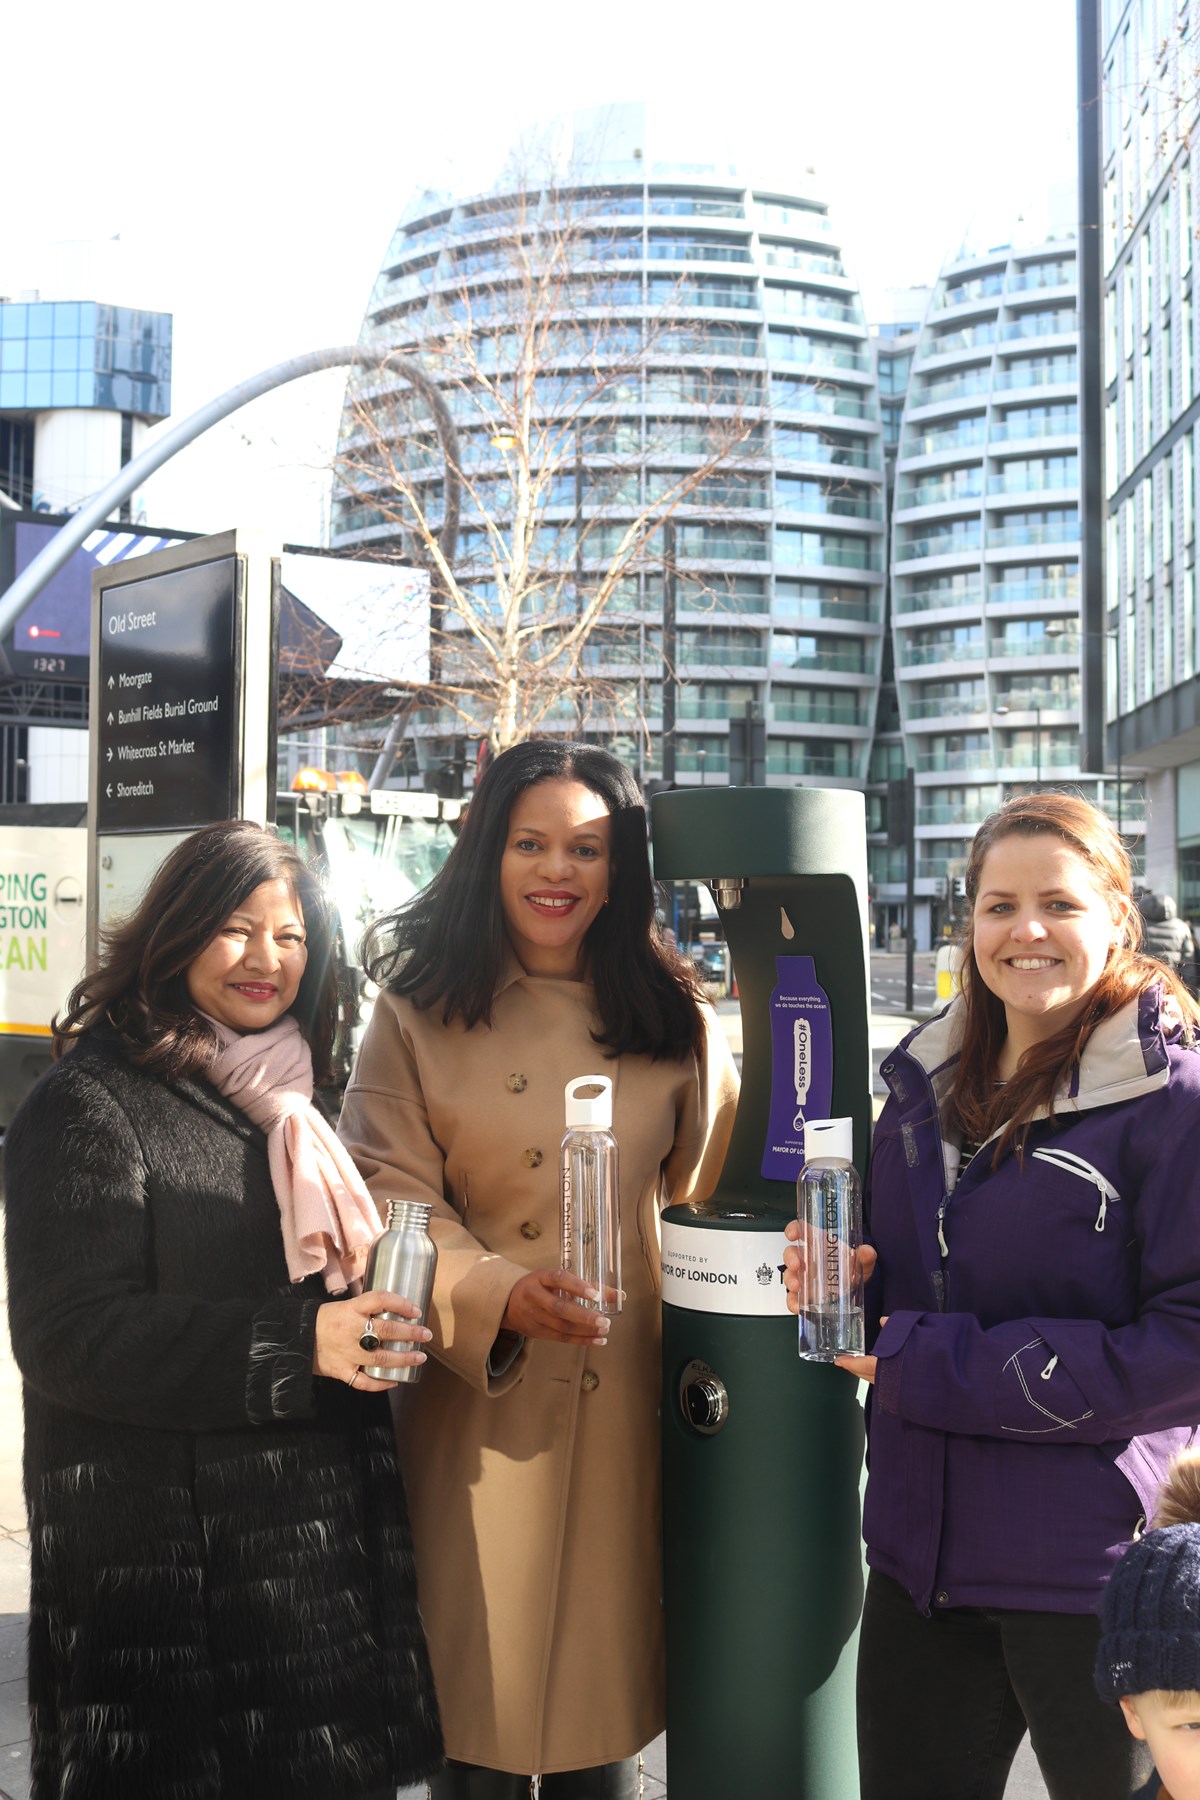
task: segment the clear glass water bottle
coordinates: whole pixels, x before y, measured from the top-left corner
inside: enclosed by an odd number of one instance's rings
[[[830,1362],[841,1354],[863,1354],[865,1343],[861,1264],[857,1254],[862,1242],[861,1184],[853,1162],[853,1123],[851,1118],[806,1121],[804,1128],[804,1166],[797,1181],[797,1215],[800,1223],[804,1270],[799,1299],[799,1355],[808,1360]]]
[[[612,1132],[612,1079],[601,1076],[581,1076],[566,1084],[566,1129],[561,1148],[561,1202],[562,1262],[564,1269],[600,1291],[599,1302],[581,1302],[609,1316],[621,1311],[621,1257],[617,1143]]]
[[[378,1291],[400,1295],[420,1307],[419,1323],[425,1325],[437,1260],[437,1250],[427,1230],[432,1211],[431,1204],[391,1199],[387,1203],[387,1224],[384,1232],[371,1247],[364,1277],[364,1292]],[[398,1367],[366,1364],[363,1372],[374,1379],[412,1384],[419,1381],[424,1364]],[[406,1349],[416,1347],[407,1342],[386,1342],[386,1348]],[[376,1317],[400,1322],[401,1314],[381,1312]]]

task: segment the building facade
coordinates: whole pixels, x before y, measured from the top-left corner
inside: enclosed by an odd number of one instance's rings
[[[1083,624],[1095,656],[1090,706],[1085,692],[1085,723],[1094,762],[1143,772],[1145,787],[1144,875],[1150,886],[1176,897],[1184,915],[1200,915],[1200,689],[1197,682],[1196,512],[1200,387],[1197,383],[1196,252],[1198,217],[1192,145],[1200,100],[1195,76],[1200,17],[1185,0],[1080,0],[1082,98],[1081,196],[1094,247],[1085,265],[1085,289],[1094,295],[1095,353],[1084,373],[1084,405],[1092,404],[1097,425],[1095,475],[1085,516],[1085,559],[1093,569]],[[1098,103],[1087,105],[1089,83]]]
[[[568,443],[556,480],[544,486],[534,539],[548,565],[573,561],[576,592],[586,599],[630,527],[662,495],[697,477],[621,580],[587,653],[610,677],[607,702],[576,709],[565,695],[546,727],[610,741],[648,780],[666,775],[685,785],[730,779],[730,717],[763,721],[766,768],[733,770],[744,778],[862,787],[867,780],[884,642],[883,468],[877,379],[861,303],[820,195],[749,181],[732,166],[657,154],[644,107],[605,108],[598,152],[593,114],[575,119],[576,158],[551,185],[526,177],[485,194],[421,201],[399,223],[376,283],[361,341],[414,353],[438,381],[455,417],[474,494],[490,496],[486,510],[465,495],[458,565],[494,591],[493,534],[512,530],[511,468],[497,424],[493,379],[504,377],[504,333],[521,330],[520,244],[546,256],[568,208],[572,243],[551,362],[536,387],[537,428]],[[334,495],[334,545],[404,546],[404,532],[373,495],[371,474],[360,469]],[[448,753],[462,713],[433,708],[413,723],[405,779],[416,780]],[[343,425],[342,454],[362,441],[365,408],[395,409],[401,380],[353,384]],[[446,361],[448,321],[470,332],[470,376]],[[677,677],[674,728],[663,759],[664,684]],[[414,401],[405,430],[428,435],[428,414]],[[440,470],[429,470],[431,509]]]
[[[151,425],[170,413],[172,323],[170,315],[78,300],[46,300],[36,294],[0,301],[0,503],[12,528],[0,549],[4,586],[31,559],[45,534],[33,520],[17,521],[18,511],[54,516],[72,511],[98,490],[137,454]],[[19,628],[8,649],[8,674],[0,684],[0,798],[4,801],[72,801],[87,798],[86,676],[63,654],[57,630],[44,636],[44,655],[12,654],[12,642],[31,650]],[[101,530],[92,537],[116,556],[119,534]],[[120,519],[128,522],[137,512],[136,498],[121,508]]]
[[[935,935],[949,919],[975,827],[1012,791],[1064,782],[1115,810],[1115,786],[1080,767],[1079,476],[1078,334],[1074,232],[1034,244],[960,255],[945,266],[932,294],[911,366],[896,461],[891,530],[891,620],[900,721],[915,783],[916,886],[919,940]]]

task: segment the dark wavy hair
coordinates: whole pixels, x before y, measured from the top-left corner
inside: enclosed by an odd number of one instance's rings
[[[500,870],[513,803],[527,789],[547,780],[580,781],[604,803],[612,819],[610,904],[602,907],[584,939],[588,975],[594,986],[600,1025],[594,1040],[614,1056],[631,1051],[677,1060],[703,1047],[702,987],[691,965],[664,942],[656,918],[642,794],[631,772],[610,753],[591,745],[532,739],[507,750],[490,765],[476,789],[458,839],[442,869],[429,886],[396,913],[376,922],[364,939],[363,962],[373,980],[424,1009],[440,1006],[445,1024],[459,1018],[468,1028],[491,1023],[494,994],[509,945],[500,895]]]
[[[1093,1032],[1105,1018],[1153,985],[1161,985],[1190,1038],[1200,1034],[1200,1008],[1177,976],[1161,962],[1140,953],[1142,922],[1133,898],[1131,864],[1123,843],[1106,814],[1080,796],[1066,792],[1044,791],[1012,798],[981,824],[972,843],[964,881],[969,910],[962,938],[964,953],[960,981],[965,1008],[964,1037],[950,1097],[968,1141],[984,1142],[1003,1125],[995,1156],[997,1162],[1011,1144],[1021,1148],[1034,1111],[1043,1106],[1052,1114],[1055,1095],[1067,1085]],[[1014,1075],[997,1091],[994,1075],[1007,1028],[1003,1003],[986,985],[974,960],[974,910],[984,859],[996,844],[1009,836],[1049,836],[1076,853],[1087,865],[1089,878],[1113,910],[1114,926],[1121,899],[1130,902],[1120,937],[1082,1011],[1050,1038],[1026,1050]]]
[[[206,1072],[219,1047],[213,1029],[196,1010],[187,988],[186,970],[212,941],[233,912],[260,884],[283,879],[294,891],[304,920],[309,958],[291,1009],[312,1051],[315,1080],[322,1085],[332,1078],[331,1058],[337,1022],[334,918],[318,878],[297,852],[272,831],[247,821],[227,821],[193,832],[164,858],[135,912],[104,931],[99,964],[77,984],[52,1026],[55,1058],[99,1026],[115,1032],[131,1062],[169,1081]]]

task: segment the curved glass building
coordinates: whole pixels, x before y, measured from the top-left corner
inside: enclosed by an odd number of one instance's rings
[[[534,385],[535,443],[557,459],[528,542],[582,603],[603,579],[632,524],[685,483],[669,531],[657,530],[628,566],[590,640],[584,667],[607,675],[603,697],[585,683],[557,698],[540,728],[611,742],[647,779],[665,774],[683,784],[730,778],[730,719],[762,720],[766,782],[864,786],[879,684],[883,626],[883,480],[877,383],[862,307],[820,195],[790,183],[746,179],[732,164],[685,159],[682,145],[656,145],[645,107],[616,106],[561,122],[575,149],[554,179],[512,178],[486,193],[423,199],[408,210],[393,235],[370,302],[361,342],[415,354],[444,392],[462,439],[461,461],[484,505],[465,500],[456,570],[498,605],[494,524],[511,533],[520,503],[497,398],[526,306],[530,267],[545,269],[569,231],[544,374]],[[405,546],[403,525],[384,501],[388,477],[360,452],[370,430],[424,442],[429,518],[438,514],[441,473],[428,411],[396,381],[355,377],[348,392],[332,527],[335,545]],[[448,757],[462,707],[423,714],[412,731],[407,779]],[[750,729],[751,762],[734,776],[764,779]]]
[[[902,728],[916,782],[917,895],[928,905],[935,934],[948,915],[975,827],[1013,790],[1065,781],[1104,805],[1110,798],[1100,777],[1080,774],[1079,448],[1075,245],[1073,235],[1019,249],[1007,247],[949,262],[933,291],[914,355],[898,449],[892,511],[891,596],[895,672]]]

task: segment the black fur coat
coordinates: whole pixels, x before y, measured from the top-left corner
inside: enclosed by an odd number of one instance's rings
[[[417,1604],[409,1528],[386,1400],[311,1375],[319,1281],[290,1285],[263,1134],[203,1080],[169,1085],[130,1066],[114,1042],[94,1034],[40,1081],[13,1121],[4,1147],[10,1331],[24,1382],[26,1495],[33,1543],[29,1666],[34,1800],[339,1800],[422,1778],[440,1762],[440,1731]]]

